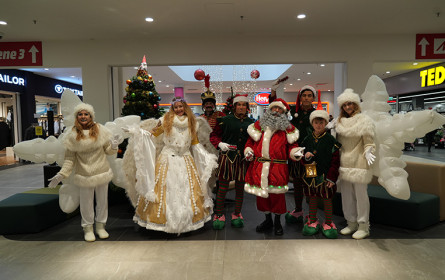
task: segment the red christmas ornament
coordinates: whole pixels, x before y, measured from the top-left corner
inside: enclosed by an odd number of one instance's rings
[[[144,79],[144,83],[148,83],[148,79]]]
[[[205,72],[201,69],[199,69],[194,72],[194,76],[196,80],[203,80],[205,76]]]
[[[155,104],[152,106],[156,109],[159,107],[157,106],[159,105]]]
[[[131,80],[126,80],[126,82],[128,85],[131,84]]]
[[[257,70],[252,70],[251,75],[250,73],[251,77],[251,78],[255,79],[259,78],[260,74],[261,73]]]

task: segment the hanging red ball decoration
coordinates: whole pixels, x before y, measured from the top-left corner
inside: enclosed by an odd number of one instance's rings
[[[205,72],[201,69],[199,69],[194,72],[194,76],[196,80],[203,80],[205,76]]]
[[[126,82],[129,86],[131,84],[131,80],[126,80]]]
[[[159,107],[157,106],[159,105],[155,104],[152,106],[156,109]]]
[[[251,78],[256,79],[258,79],[260,75],[260,72],[257,70],[252,70],[250,74],[251,76]]]

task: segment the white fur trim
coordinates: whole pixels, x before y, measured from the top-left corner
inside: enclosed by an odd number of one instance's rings
[[[286,193],[289,189],[288,185],[287,185],[282,188],[276,188],[268,187],[267,189],[263,189],[258,187],[252,186],[247,183],[246,183],[244,187],[244,189],[246,192],[260,197],[267,198],[269,197],[269,193],[279,194],[284,193]]]
[[[354,183],[358,183],[367,184],[371,182],[373,174],[371,169],[350,168],[340,167],[339,170],[340,176],[339,174],[339,179],[342,180],[348,181]]]
[[[93,106],[89,104],[85,103],[81,102],[83,103],[81,103],[74,107],[74,117],[77,118],[77,113],[83,110],[84,110],[90,113],[90,114],[93,120],[95,116],[95,112]]]
[[[344,103],[348,102],[352,102],[358,105],[360,109],[360,98],[358,94],[353,92],[353,90],[349,88],[346,88],[344,92],[337,97],[337,105],[341,107]]]
[[[300,93],[304,91],[304,90],[308,90],[312,91],[314,95],[314,99],[318,98],[317,97],[317,93],[315,89],[314,87],[313,89],[313,87],[309,85],[307,85],[303,86],[300,90]]]
[[[294,116],[295,118],[298,117],[298,113],[295,113]]]
[[[255,123],[253,123],[249,125],[247,131],[250,137],[256,142],[260,140],[262,135],[261,131],[258,131],[255,127]]]
[[[93,187],[102,184],[110,182],[113,177],[113,173],[111,169],[110,168],[107,172],[91,176],[83,176],[78,174],[74,174],[74,181],[77,186],[82,187]]]
[[[233,104],[237,103],[238,102],[248,102],[248,98],[245,96],[236,96],[233,100]]]
[[[295,128],[295,130],[293,132],[289,133],[286,134],[286,137],[289,144],[292,144],[296,142],[299,138],[299,130]]]
[[[322,110],[314,110],[310,115],[310,123],[312,124],[313,119],[317,118],[321,118],[325,119],[328,124],[329,122],[329,115],[326,111]]]
[[[366,135],[374,137],[375,135],[375,125],[372,119],[364,114],[360,113],[348,118],[342,118],[341,121],[337,121],[336,126],[336,132],[344,137],[348,137],[352,136],[359,137]]]
[[[279,107],[283,109],[285,113],[286,111],[287,113],[287,109],[286,107],[282,102],[278,101],[273,101],[273,102],[269,104],[268,109],[269,107],[269,110],[274,107]]]
[[[112,136],[111,132],[104,126],[100,124],[96,123],[99,128],[99,132],[96,140],[89,137],[89,131],[85,131],[86,138],[79,141],[76,140],[77,134],[75,130],[70,129],[67,133],[63,140],[64,146],[65,144],[65,149],[75,152],[80,152],[84,151],[91,150],[101,147],[107,142],[109,142]]]

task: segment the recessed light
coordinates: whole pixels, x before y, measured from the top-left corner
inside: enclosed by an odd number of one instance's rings
[[[161,83],[163,81],[160,80],[157,82]]]
[[[298,20],[299,19],[303,19],[306,18],[306,15],[304,14],[301,14],[297,15]]]
[[[77,77],[73,75],[69,77],[74,78]]]
[[[325,64],[320,64],[321,67],[325,67]]]
[[[166,85],[166,87],[171,87],[168,85]]]
[[[307,75],[311,75],[311,72],[308,72]]]
[[[301,81],[301,79],[299,78],[296,80]]]
[[[44,68],[45,71],[48,71],[50,69],[48,68]]]
[[[390,74],[391,72],[390,71],[386,71],[386,74]]]
[[[291,86],[294,84],[289,84]]]
[[[149,22],[153,22],[154,20],[154,19],[150,17],[146,17],[148,18],[145,18],[145,21]]]
[[[4,21],[0,21],[0,25],[7,25],[7,22]]]
[[[414,62],[413,65],[418,65],[418,63],[416,62]]]

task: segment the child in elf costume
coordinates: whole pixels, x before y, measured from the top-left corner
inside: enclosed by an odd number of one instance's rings
[[[303,189],[304,195],[309,198],[309,217],[303,228],[303,235],[307,236],[311,236],[318,233],[320,229],[320,224],[317,216],[318,200],[320,199],[324,202],[325,220],[321,227],[322,232],[327,238],[334,239],[338,236],[336,225],[332,221],[332,199],[337,190],[336,183],[339,175],[340,157],[339,150],[341,145],[334,137],[327,133],[325,128],[329,121],[329,114],[321,108],[320,96],[317,110],[313,111],[310,116],[310,122],[314,130],[311,134],[306,136],[301,145],[306,147],[306,153],[302,160],[306,171],[303,177],[304,186]]]

